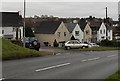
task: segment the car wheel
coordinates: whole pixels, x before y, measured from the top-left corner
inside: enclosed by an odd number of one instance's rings
[[[37,41],[33,41],[33,45],[36,46],[38,44]]]
[[[70,49],[72,49],[70,47],[66,47],[68,51]]]
[[[82,49],[83,47],[83,49],[87,47],[83,46]]]
[[[39,51],[39,48],[35,48],[35,50]]]

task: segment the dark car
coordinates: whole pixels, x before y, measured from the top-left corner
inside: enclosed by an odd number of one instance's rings
[[[26,37],[25,40],[25,47],[27,48],[34,49],[38,51],[39,51],[40,45],[40,44],[37,39],[38,38],[32,37]]]

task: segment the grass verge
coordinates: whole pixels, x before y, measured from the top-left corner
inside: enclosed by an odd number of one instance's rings
[[[20,46],[14,44],[10,42],[10,40],[5,39],[0,39],[1,40],[2,40],[2,60],[8,60],[15,59],[19,59],[29,57],[37,57],[41,56],[52,55],[53,53],[54,52],[50,52],[40,51],[41,52],[33,50],[26,48],[24,48]]]
[[[114,74],[108,77],[106,81],[113,80],[120,81],[120,71],[119,71]]]

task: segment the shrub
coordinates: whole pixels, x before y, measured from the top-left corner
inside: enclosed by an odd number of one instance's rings
[[[56,40],[55,38],[53,45],[54,47],[58,47],[59,45]]]
[[[113,40],[115,41],[103,40],[102,40],[100,45],[103,46],[116,47],[120,47],[120,42]]]
[[[11,40],[12,43],[20,46],[23,46],[23,44],[21,40]]]

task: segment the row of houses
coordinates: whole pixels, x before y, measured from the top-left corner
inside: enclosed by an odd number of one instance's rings
[[[67,21],[67,23],[59,21],[46,21],[41,23],[36,27],[35,31],[35,35],[38,39],[40,41],[41,45],[49,44],[49,46],[53,46],[53,42],[56,40],[59,44],[60,46],[64,44],[67,40],[68,41],[72,39],[75,39],[81,42],[85,42],[89,43],[94,42],[96,43],[101,41],[102,40],[109,39],[107,40],[112,40],[113,36],[112,38],[112,30],[111,26],[108,26],[110,25],[103,23],[105,22],[95,22],[81,21],[77,23],[73,23],[69,22],[69,24]]]
[[[59,45],[63,45],[64,43],[65,42],[70,40],[73,39],[79,40],[81,42],[88,42],[86,43],[95,42],[100,42],[102,40],[109,39],[107,40],[112,40],[112,34],[113,30],[112,30],[111,26],[108,25],[101,21],[97,22],[99,21],[88,21],[82,20],[78,22],[72,22],[56,21],[44,21],[38,24],[39,25],[35,27],[35,35],[38,39],[40,41],[41,45],[49,44],[49,46],[53,46],[53,42],[56,40],[59,44]],[[22,16],[18,13],[20,12],[0,12],[0,16],[2,17],[2,20],[0,20],[1,24],[0,22],[0,32],[1,30],[0,36],[4,38],[13,39],[23,39],[23,33]]]

